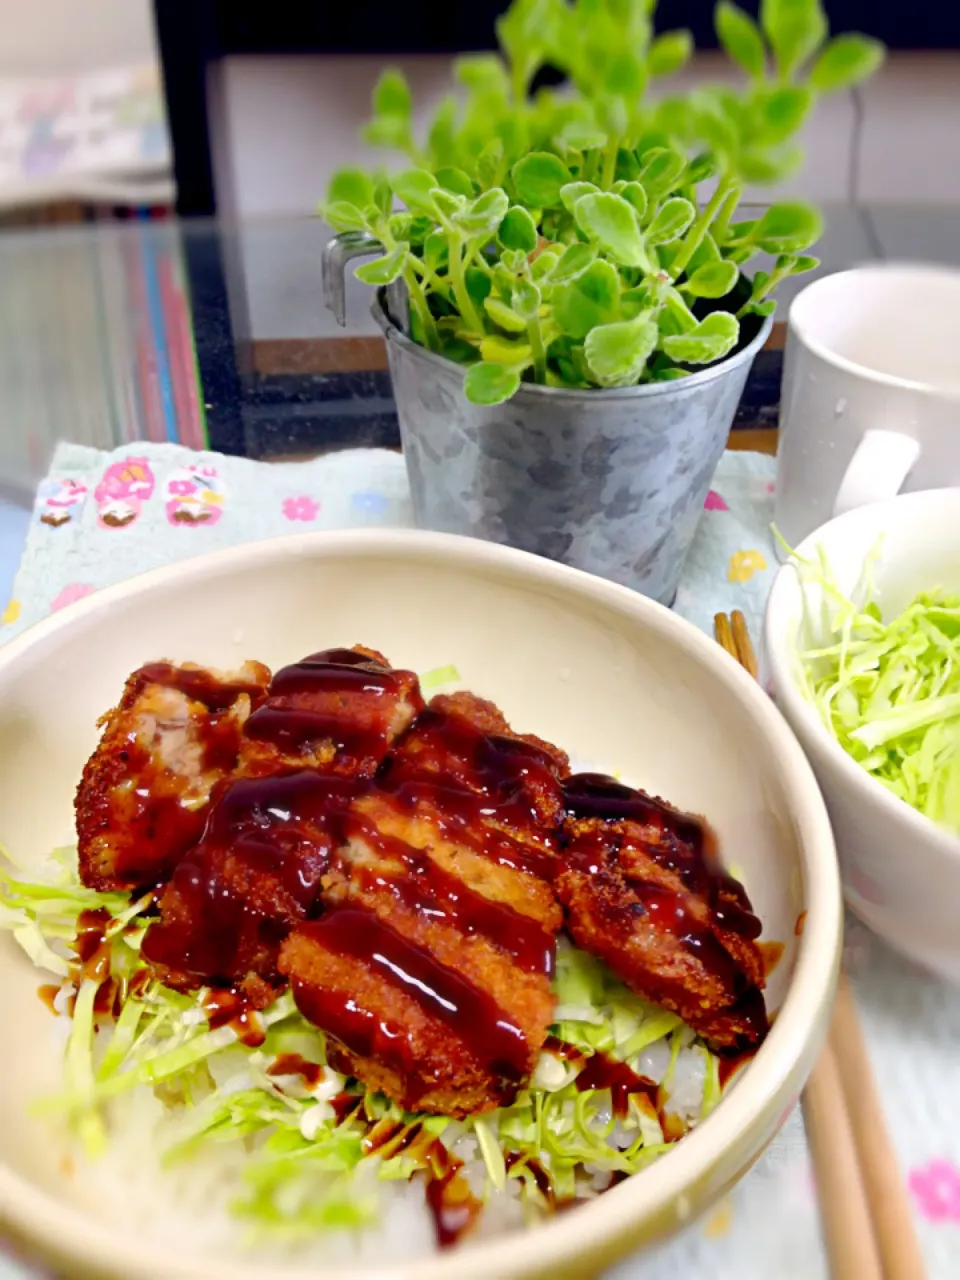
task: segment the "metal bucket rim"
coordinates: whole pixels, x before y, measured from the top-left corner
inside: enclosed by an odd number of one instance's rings
[[[733,371],[743,364],[751,362],[768,338],[773,326],[773,317],[768,315],[754,339],[732,356],[683,379],[624,387],[585,389],[546,386],[534,383],[522,383],[517,395],[531,395],[591,402],[630,399],[652,398],[661,395],[692,391]],[[429,363],[448,370],[467,368],[418,344],[400,330],[390,318],[381,302],[381,294],[378,290],[371,307],[372,315],[388,341]]]

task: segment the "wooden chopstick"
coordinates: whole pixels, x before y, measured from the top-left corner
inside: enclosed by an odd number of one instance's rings
[[[803,1096],[804,1119],[816,1177],[819,1204],[833,1280],[924,1280],[926,1270],[893,1145],[890,1138],[848,978],[841,974],[826,1043],[808,1081]],[[724,613],[715,615],[715,634],[720,645],[756,678],[758,667],[743,614],[736,610],[730,619]]]

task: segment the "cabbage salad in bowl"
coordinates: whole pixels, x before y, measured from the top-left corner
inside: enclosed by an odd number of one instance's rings
[[[420,678],[361,646],[323,651],[272,674],[257,662],[227,674],[189,664],[151,663],[131,675],[79,783],[76,845],[58,850],[38,874],[10,865],[0,875],[0,921],[50,982],[39,989],[63,1032],[63,1088],[36,1101],[36,1116],[63,1137],[70,1168],[128,1223],[159,1239],[187,1229],[201,1247],[290,1250],[328,1264],[340,1258],[410,1256],[518,1227],[596,1196],[655,1160],[712,1111],[734,1067],[754,1052],[767,1032],[761,926],[740,883],[724,868],[706,823],[603,774],[572,771],[566,753],[539,738],[514,732],[495,705],[458,688],[453,668]]]
[[[819,597],[817,607],[810,605],[811,591],[803,590],[804,612],[798,644],[798,678],[800,687],[840,746],[866,771],[900,799],[940,825],[960,835],[960,596],[934,588],[920,592],[895,616],[885,619],[877,601],[873,573],[882,548],[879,543],[866,559],[859,582],[848,595],[839,588],[825,551],[818,547],[816,560],[790,553],[803,588],[813,588]]]

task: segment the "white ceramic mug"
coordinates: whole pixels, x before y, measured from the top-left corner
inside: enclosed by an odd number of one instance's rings
[[[898,493],[960,484],[960,271],[910,264],[877,264],[823,277],[801,292],[790,307],[781,405],[775,520],[785,539],[794,547],[814,529],[836,515]]]

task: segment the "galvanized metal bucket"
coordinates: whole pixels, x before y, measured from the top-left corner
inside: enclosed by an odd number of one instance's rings
[[[750,343],[725,361],[680,380],[607,390],[570,390],[524,384],[511,401],[495,406],[473,406],[463,395],[464,367],[415,344],[394,321],[403,300],[378,297],[372,313],[384,332],[415,516],[420,527],[478,537],[515,546],[613,580],[669,605],[673,600],[714,471],[722,454],[753,359],[770,332],[769,318]],[[325,262],[328,302],[337,310],[329,285],[351,252],[340,249]]]

